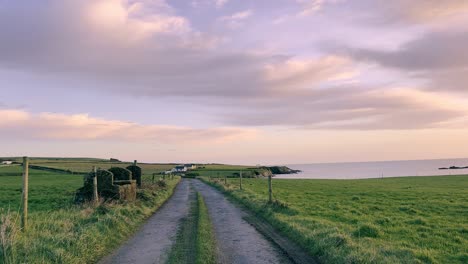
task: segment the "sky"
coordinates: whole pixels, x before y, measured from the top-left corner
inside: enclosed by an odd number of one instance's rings
[[[53,0],[35,1],[0,0],[0,156],[100,157],[151,162],[209,162],[239,164],[289,164],[326,162],[456,158],[468,158],[468,1],[460,0],[255,0]]]

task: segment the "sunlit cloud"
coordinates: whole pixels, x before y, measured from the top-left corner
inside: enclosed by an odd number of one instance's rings
[[[87,114],[79,114],[69,115],[57,113],[41,113],[35,114],[22,110],[5,109],[0,111],[0,134],[11,139],[36,139],[59,140],[78,140],[141,141],[160,142],[176,144],[185,144],[205,142],[218,143],[222,143],[229,142],[234,140],[239,141],[255,138],[257,132],[253,129],[230,127],[196,128],[166,125],[144,125],[130,122],[115,120],[109,120],[92,117]]]
[[[213,0],[215,1],[215,5],[217,8],[221,8],[230,1],[228,0]]]
[[[225,23],[231,28],[237,28],[243,25],[244,21],[249,18],[253,15],[253,11],[249,9],[249,10],[240,11],[228,16],[224,16],[219,18],[220,21]]]

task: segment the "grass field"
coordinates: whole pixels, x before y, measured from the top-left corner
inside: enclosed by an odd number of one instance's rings
[[[90,172],[93,166],[103,169],[108,169],[112,167],[127,167],[133,164],[128,162],[117,162],[99,161],[95,162],[89,161],[91,162],[31,162],[32,165],[36,165],[53,168],[68,170],[75,172]],[[174,165],[168,164],[150,164],[140,163],[138,164],[142,169],[144,174],[148,174],[157,173],[167,170],[169,170],[174,167]]]
[[[273,190],[275,203],[267,204],[267,181],[262,179],[244,179],[243,184],[244,192],[238,189],[238,179],[228,179],[228,186],[223,186],[223,181],[216,181],[215,186],[225,190],[227,194],[271,223],[282,233],[297,242],[313,255],[318,257],[325,263],[468,263],[468,176],[446,176],[442,177],[417,177],[359,180],[273,180]]]
[[[172,193],[180,178],[177,177],[173,180],[166,180],[167,186],[162,188],[157,184],[151,184],[150,176],[146,172],[143,178],[143,189],[138,192],[139,199],[136,203],[105,203],[96,207],[88,204],[82,205],[73,205],[75,191],[83,185],[83,176],[63,174],[30,169],[29,182],[29,224],[27,232],[20,231],[18,211],[21,205],[22,177],[8,175],[21,175],[21,166],[15,166],[0,167],[0,263],[94,263],[117,246],[136,230],[142,222],[154,212]]]

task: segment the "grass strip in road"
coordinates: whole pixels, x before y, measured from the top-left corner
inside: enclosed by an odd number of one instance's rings
[[[216,263],[216,244],[212,225],[207,208],[201,195],[197,193],[197,199],[192,202],[189,214],[187,218],[183,219],[179,230],[175,244],[170,252],[167,264],[184,264],[188,263],[201,264],[212,264]]]
[[[197,198],[199,212],[198,225],[197,248],[197,253],[196,264],[212,264],[216,263],[216,242],[212,224],[211,220],[209,216],[208,210],[203,198],[198,192],[197,194]]]

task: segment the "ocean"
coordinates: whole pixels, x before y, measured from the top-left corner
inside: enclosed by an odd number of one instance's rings
[[[292,169],[301,170],[301,173],[288,175],[279,175],[275,178],[296,179],[357,179],[394,177],[417,176],[455,175],[468,175],[468,169],[452,170],[440,170],[437,168],[454,166],[463,167],[468,166],[468,158],[460,159],[447,159],[425,160],[393,161],[365,162],[329,163],[305,164],[293,164],[285,165]]]

